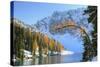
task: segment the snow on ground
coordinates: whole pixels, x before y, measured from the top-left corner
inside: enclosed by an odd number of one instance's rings
[[[61,53],[61,55],[65,55],[74,54],[74,52],[65,50],[64,49]]]
[[[66,50],[62,50],[60,54],[63,55],[67,55],[74,54],[74,52]],[[24,53],[25,57],[32,57],[31,52],[30,52],[26,50],[24,50]],[[47,55],[42,54],[42,56],[46,57],[45,56]],[[40,53],[36,52],[36,55]],[[57,54],[55,51],[54,54]]]

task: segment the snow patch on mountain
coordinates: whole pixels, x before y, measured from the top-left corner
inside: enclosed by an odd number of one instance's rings
[[[52,34],[52,32],[50,30],[51,27],[49,26],[51,25],[59,23],[63,23],[65,21],[69,20],[73,20],[76,24],[81,26],[85,28],[87,33],[90,34],[90,32],[94,29],[92,27],[94,26],[90,23],[88,23],[88,19],[89,15],[84,15],[84,10],[86,10],[86,8],[80,8],[76,9],[67,11],[59,12],[60,11],[55,11],[51,16],[47,17],[44,18],[38,21],[37,24],[34,25],[36,28],[37,29],[42,33],[48,35],[49,37],[54,39],[60,42],[65,45],[66,44],[68,43],[65,41],[66,42],[62,41],[67,39],[65,38],[67,37],[63,37],[69,33],[66,29],[62,31],[58,32],[60,33]],[[79,47],[83,47],[81,44],[81,46]],[[81,43],[82,44],[82,41]],[[83,50],[82,51],[83,53]]]

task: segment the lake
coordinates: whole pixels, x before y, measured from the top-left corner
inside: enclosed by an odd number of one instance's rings
[[[16,67],[17,66],[24,65],[33,65],[46,64],[52,64],[65,63],[79,62],[82,60],[82,53],[73,53],[75,54],[67,55],[57,55],[53,56],[43,57],[38,58],[37,56],[37,58],[29,59],[25,59],[21,62],[19,61],[15,62]]]

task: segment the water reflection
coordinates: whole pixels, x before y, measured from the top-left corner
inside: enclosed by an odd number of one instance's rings
[[[50,64],[63,63],[67,63],[71,62],[69,63],[74,62],[80,62],[82,59],[82,54],[73,54],[71,55],[57,55],[53,56],[41,57],[35,57],[31,59],[25,59],[22,61],[16,61],[15,64],[16,66],[23,65],[32,65],[45,64]]]

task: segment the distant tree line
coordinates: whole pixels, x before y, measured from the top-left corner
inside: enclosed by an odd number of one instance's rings
[[[56,52],[59,54],[60,54],[60,53],[64,48],[62,44],[52,38],[51,38],[44,34],[40,32],[35,32],[37,31],[33,30],[33,28],[22,23],[23,22],[13,18],[11,20],[12,20],[11,24],[13,24],[13,46],[12,50],[13,48],[13,53],[17,59],[19,59],[23,60],[24,56],[24,50],[26,50],[30,52],[31,52],[31,53],[33,57],[36,56],[36,52],[38,52],[40,57],[41,56],[43,55],[41,54],[49,55],[53,55],[55,51]]]

